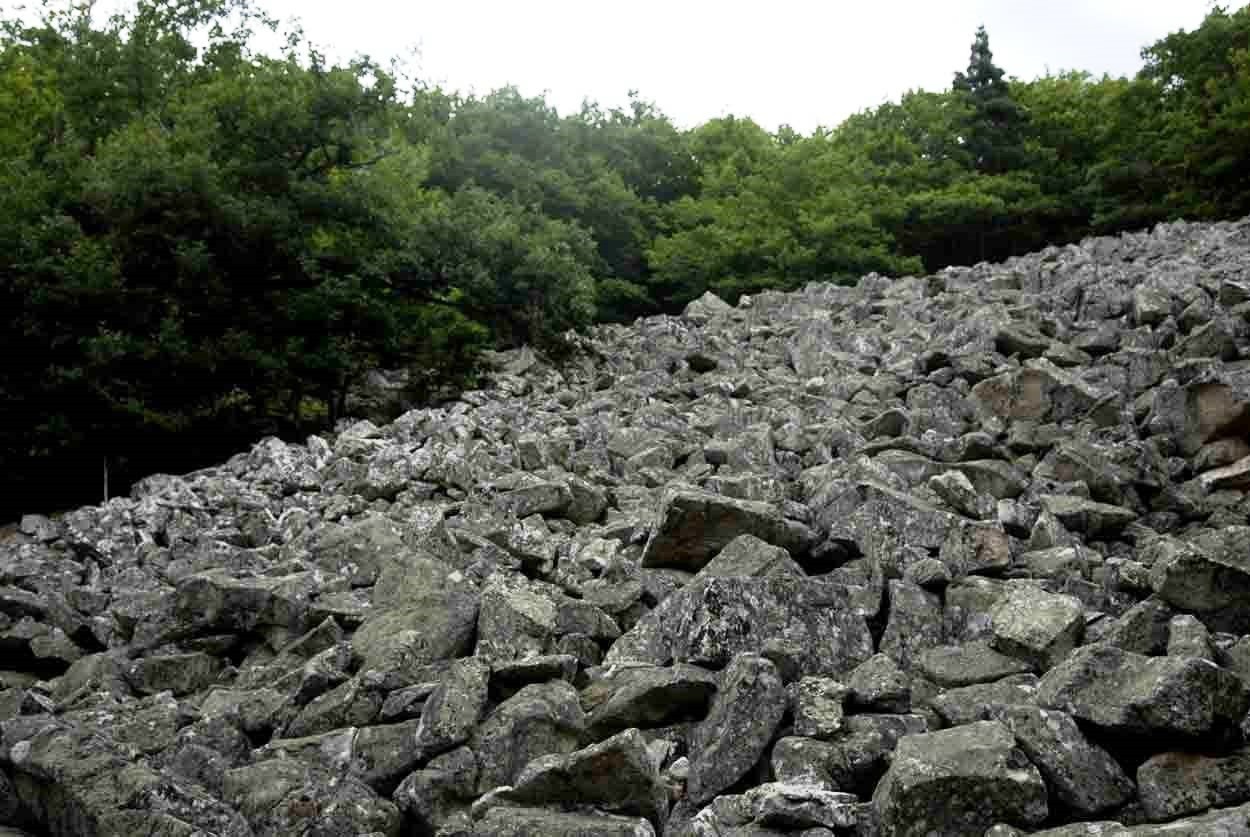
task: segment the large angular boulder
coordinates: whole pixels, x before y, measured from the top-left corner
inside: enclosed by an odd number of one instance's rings
[[[568,683],[559,680],[525,687],[493,710],[475,730],[469,744],[478,759],[478,793],[485,793],[500,786],[509,785],[532,760],[545,755],[564,755],[575,751],[581,746],[586,727],[586,720],[575,689]]]
[[[655,837],[656,832],[645,819],[607,815],[568,813],[538,808],[521,808],[506,806],[497,806],[489,809],[473,824],[471,834],[475,837]]]
[[[943,731],[907,736],[900,741],[891,766],[878,785],[872,800],[890,837],[962,837],[982,833],[997,822],[1004,821],[1025,827],[1040,824],[1048,815],[1047,790],[1039,772],[1016,746],[1015,738],[1005,726],[995,721],[984,721]]]
[[[593,731],[613,731],[633,727],[657,727],[672,723],[704,717],[710,702],[717,689],[717,677],[712,673],[699,667],[679,663],[668,668],[644,664],[632,664],[609,668],[602,677],[586,687],[581,693],[582,705],[588,710],[587,723]]]
[[[761,578],[710,578],[705,584],[693,585],[672,594],[613,644],[605,658],[605,666],[633,661],[661,665],[674,661],[723,669],[736,654],[762,649],[770,643],[782,643],[791,649],[798,672],[834,676],[845,674],[872,655],[872,638],[865,618],[855,609],[855,591],[844,584],[816,579],[776,576]]]
[[[708,716],[694,733],[691,743],[690,773],[687,782],[687,796],[694,805],[703,805],[738,782],[761,758],[774,735],[787,707],[785,689],[779,673],[772,662],[754,654],[743,654],[734,658],[722,676],[722,684]]]
[[[1071,716],[1061,712],[1024,705],[1013,705],[995,710],[994,715],[1011,730],[1019,746],[1039,770],[1056,800],[1076,816],[1085,817],[1118,807],[1128,801],[1134,794],[1134,783],[1109,753],[1086,738]]]
[[[511,789],[503,793],[501,798],[524,806],[583,807],[618,814],[644,817],[660,831],[668,813],[668,794],[661,783],[658,768],[647,748],[646,742],[639,730],[631,729],[589,747],[564,755],[555,754],[540,757],[529,763],[516,778]]]
[[[1207,660],[1181,657],[1148,657],[1105,645],[1084,646],[1044,676],[1038,688],[1037,703],[1044,708],[1066,711],[1080,721],[1110,733],[1138,736],[1145,734],[1186,737],[1219,735],[1237,726],[1250,706],[1250,690],[1237,676]]]
[[[984,380],[972,388],[972,396],[979,409],[986,414],[1008,419],[1064,422],[1084,417],[1106,393],[1043,358],[1028,361],[1018,370]]]
[[[991,613],[992,636],[991,645],[1000,652],[1021,659],[1040,671],[1047,670],[1063,660],[1081,640],[1084,628],[1084,612],[1080,601],[1073,596],[1052,594],[1035,587],[1027,586],[1014,588],[995,607]]]
[[[1209,756],[1195,753],[1167,752],[1152,756],[1137,769],[1138,794],[1144,811],[1152,821],[1163,821],[1201,812],[1211,808],[1221,808],[1250,801],[1250,749],[1243,748],[1227,756]]]
[[[781,514],[775,506],[765,503],[741,500],[693,489],[677,488],[664,493],[656,514],[656,522],[643,552],[642,563],[643,567],[673,567],[697,572],[734,539],[741,535],[752,535],[771,543],[782,542],[786,535]]]

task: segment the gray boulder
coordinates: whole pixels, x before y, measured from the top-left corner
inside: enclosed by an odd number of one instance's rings
[[[1081,648],[1045,675],[1038,688],[1037,703],[1043,707],[1068,712],[1078,720],[1108,732],[1131,735],[1149,734],[1183,736],[1216,735],[1237,725],[1250,707],[1250,692],[1240,678],[1207,660],[1175,657],[1147,657],[1110,646],[1096,645]]]
[[[704,804],[736,783],[758,763],[772,739],[786,709],[785,689],[776,668],[770,661],[753,654],[743,654],[735,657],[723,674],[721,686],[707,718],[697,728],[691,740],[690,774],[687,783],[687,796],[694,805]]]
[[[780,512],[770,504],[735,499],[692,489],[677,488],[664,493],[656,514],[656,523],[643,552],[642,563],[643,567],[673,567],[697,572],[739,535],[753,535],[769,543],[784,542],[785,532]]]
[[[613,644],[604,661],[607,666],[631,661],[662,665],[674,660],[715,668],[724,668],[735,655],[764,648],[769,642],[782,642],[793,647],[798,672],[841,676],[872,655],[872,639],[863,615],[856,612],[854,591],[841,583],[781,576],[761,578],[712,578],[674,593]]]
[[[907,736],[900,741],[893,762],[872,796],[887,834],[896,837],[960,837],[981,833],[1002,820],[1025,827],[1040,824],[1048,815],[1047,790],[1039,772],[1016,746],[1015,738],[1005,726],[995,721],[985,721],[938,732]]]

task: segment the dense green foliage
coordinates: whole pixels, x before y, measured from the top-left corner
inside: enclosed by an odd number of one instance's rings
[[[675,309],[709,289],[726,296],[817,281],[851,281],[868,271],[896,275],[1011,256],[1043,245],[1181,216],[1198,219],[1250,214],[1250,10],[1213,10],[1197,31],[1174,33],[1144,50],[1145,66],[1137,78],[1094,78],[1078,72],[1018,82],[995,64],[985,29],[976,32],[968,64],[945,91],[916,91],[807,137],[731,115],[683,131],[642,98],[608,111],[590,103],[569,116],[509,88],[470,98],[423,86],[372,60],[330,63],[295,34],[276,56],[253,50],[254,32],[275,26],[245,0],[140,0],[131,12],[102,22],[76,3],[45,3],[41,16],[5,19],[0,39],[0,514],[99,499],[99,469],[108,461],[120,483],[152,470],[183,470],[217,460],[264,433],[302,434],[341,416],[348,387],[372,366],[408,367],[421,396],[472,383],[481,348],[528,343],[555,349],[567,329]]]

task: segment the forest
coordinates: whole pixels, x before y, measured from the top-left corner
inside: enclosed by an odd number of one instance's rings
[[[1250,215],[1250,9],[1213,9],[1196,30],[1175,32],[1143,49],[1144,68],[1133,78],[1094,77],[1077,71],[1018,81],[995,63],[985,29],[973,33],[968,66],[953,68],[949,89],[915,92],[807,136],[730,115],[683,129],[641,95],[607,110],[591,102],[569,115],[511,88],[469,97],[422,83],[388,60],[330,61],[295,30],[277,51],[256,48],[257,36],[279,27],[249,0],[140,0],[131,11],[101,21],[88,4],[46,2],[39,12],[0,20],[0,520],[101,500],[101,472],[108,467],[116,493],[151,471],[182,472],[213,464],[269,433],[297,440],[341,418],[348,389],[371,368],[409,369],[416,399],[436,399],[477,382],[482,350],[528,344],[558,355],[567,330],[672,311],[710,289],[725,298],[819,281],[852,282],[870,271],[893,277],[1007,257],[1043,247],[1175,219],[1217,219]]]

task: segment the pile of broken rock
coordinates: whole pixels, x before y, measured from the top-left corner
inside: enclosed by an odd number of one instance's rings
[[[530,353],[505,354],[490,387],[380,426],[358,421],[296,446],[270,438],[215,469],[143,480],[130,497],[48,518],[31,515],[0,546],[0,835],[230,837],[686,835],[709,837],[869,835],[1250,835],[1250,221],[1172,225],[930,276],[760,294],[731,306],[709,294],[675,317],[659,316],[578,336],[572,360],[557,369]]]

